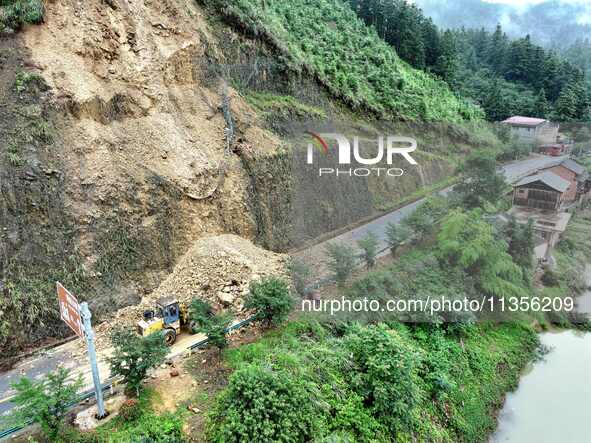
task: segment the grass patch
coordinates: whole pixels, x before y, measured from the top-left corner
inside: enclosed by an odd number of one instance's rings
[[[42,0],[0,0],[0,32],[4,32],[8,30],[17,31],[21,29],[26,24],[38,24],[43,21],[44,13],[44,6]]]
[[[266,114],[272,114],[284,118],[326,119],[327,115],[323,109],[305,104],[291,96],[277,95],[265,92],[254,93],[246,94],[246,101],[259,110],[263,111]]]
[[[105,442],[112,443],[144,442],[157,443],[181,443],[187,440],[183,432],[183,413],[166,413],[159,415],[153,411],[152,404],[158,401],[156,394],[151,390],[147,389],[142,393],[136,406],[137,410],[133,414],[129,414],[131,418],[127,420],[120,416],[99,427],[93,432],[84,433],[73,431],[67,436],[65,441],[76,443],[101,443]]]

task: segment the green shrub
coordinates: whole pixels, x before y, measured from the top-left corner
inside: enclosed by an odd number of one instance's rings
[[[419,355],[395,332],[389,330],[382,326],[372,327],[363,327],[359,325],[354,325],[345,338],[345,347],[350,353],[354,368],[349,373],[350,383],[358,394],[362,396],[366,405],[373,413],[389,430],[394,436],[401,431],[408,431],[412,426],[413,411],[421,400],[421,394],[418,375]]]
[[[310,266],[302,260],[296,258],[292,258],[288,265],[293,286],[296,293],[301,297],[305,297],[307,294],[307,286],[312,273]]]
[[[556,287],[560,285],[560,280],[557,274],[550,269],[545,269],[545,270],[542,276],[541,280],[544,285],[548,287]]]
[[[14,84],[16,92],[22,93],[30,89],[36,88],[38,90],[44,90],[48,87],[44,79],[38,74],[34,72],[24,71],[18,71],[15,76],[15,80]]]
[[[213,309],[209,303],[200,299],[194,298],[191,302],[189,309],[189,315],[191,327],[193,333],[204,332],[204,329],[210,321],[213,315]]]
[[[59,367],[56,371],[50,372],[38,381],[23,377],[11,386],[16,392],[13,402],[16,406],[11,412],[6,421],[14,425],[24,425],[31,421],[40,425],[43,433],[50,441],[56,441],[64,427],[64,419],[71,405],[78,397],[78,391],[82,386],[82,379],[80,374],[74,381],[69,380],[70,370]]]
[[[327,266],[332,273],[333,278],[339,285],[343,285],[349,277],[355,268],[357,263],[355,249],[348,245],[337,243],[329,243],[326,247],[326,252],[328,256]]]
[[[135,399],[127,399],[120,408],[118,415],[123,420],[127,422],[137,420],[141,416],[142,412],[141,407],[140,409],[139,402]]]
[[[271,442],[312,441],[317,435],[317,430],[320,425],[313,401],[304,383],[283,372],[255,365],[248,365],[236,371],[230,378],[228,387],[221,395],[211,417],[213,421],[209,437],[215,442]]]
[[[273,277],[269,277],[257,282],[251,283],[249,293],[245,300],[244,308],[248,309],[252,309],[256,310],[258,319],[263,321],[268,325],[278,325],[286,320],[293,306],[294,301],[290,293],[288,285],[284,280]]]
[[[406,226],[401,224],[397,224],[389,222],[386,229],[386,241],[390,249],[392,256],[395,256],[396,252],[400,246],[410,239],[412,234],[410,229]]]
[[[228,346],[227,337],[227,328],[231,325],[233,318],[232,313],[228,312],[226,313],[218,314],[212,317],[202,330],[208,336],[208,346],[217,347],[220,352]]]
[[[357,242],[358,246],[362,249],[363,253],[362,252],[361,257],[364,261],[368,269],[369,269],[375,266],[377,256],[378,252],[378,247],[379,243],[377,237],[373,232],[369,232],[365,237]]]
[[[416,234],[416,240],[420,241],[435,232],[438,222],[444,217],[448,210],[446,199],[441,197],[430,197],[423,203],[411,214],[402,221],[402,225]]]
[[[168,353],[168,348],[165,343],[163,335],[159,332],[154,333],[146,337],[141,337],[132,330],[126,329],[117,329],[112,332],[110,337],[114,350],[112,356],[107,358],[112,374],[121,376],[125,385],[128,393],[134,393],[139,396],[143,381],[146,377],[149,370],[161,364],[165,359]]]
[[[38,24],[43,21],[44,13],[44,6],[42,0],[4,0],[0,5],[0,32],[4,32],[7,28],[17,32],[25,24]]]

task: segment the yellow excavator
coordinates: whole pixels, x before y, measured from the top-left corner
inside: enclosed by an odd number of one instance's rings
[[[168,346],[172,345],[176,340],[177,335],[180,333],[182,328],[190,328],[190,324],[188,307],[174,298],[164,297],[157,300],[155,309],[144,312],[143,319],[137,323],[137,330],[140,335],[144,337],[156,332],[162,331],[165,341]]]

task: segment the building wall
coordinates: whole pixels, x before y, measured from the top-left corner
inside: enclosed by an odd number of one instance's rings
[[[576,174],[572,171],[568,169],[561,165],[557,165],[547,169],[549,171],[557,175],[566,180],[571,184],[569,188],[564,194],[562,199],[566,202],[571,202],[576,200],[577,194],[577,187]]]
[[[518,139],[522,141],[527,141],[531,142],[535,141],[536,133],[534,127],[529,127],[511,126],[511,133],[513,136],[517,136]]]
[[[514,188],[513,204],[517,206],[521,206],[547,210],[558,210],[561,205],[563,196],[558,192],[545,190],[534,187],[521,186]]]
[[[535,127],[531,126],[527,127],[523,126],[517,126],[511,125],[511,134],[518,137],[519,140],[526,142],[535,142],[539,144],[548,144],[555,143],[557,139],[559,127],[550,122],[546,122]]]
[[[535,137],[536,141],[540,144],[547,144],[556,143],[558,136],[559,126],[550,122],[546,122],[536,127],[536,131]]]

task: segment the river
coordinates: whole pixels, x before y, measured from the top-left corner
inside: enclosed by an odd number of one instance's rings
[[[591,333],[583,333],[569,330],[565,331],[544,333],[540,335],[540,341],[551,350],[541,361],[531,364],[522,377],[517,390],[508,394],[504,406],[499,415],[498,431],[490,438],[490,443],[591,443],[591,430],[589,426],[591,419]],[[577,298],[577,311],[591,314],[591,289]],[[585,272],[587,287],[591,287],[591,266],[587,266]]]
[[[499,415],[499,423],[497,431],[490,439],[490,443],[591,443],[591,430],[588,425],[591,420],[591,333],[569,331],[542,333],[539,340],[551,350],[542,360],[532,364],[523,375],[516,391],[508,394],[504,406]],[[591,289],[577,298],[577,311],[591,314]],[[587,286],[591,288],[591,266],[587,266],[585,274]]]
[[[541,342],[552,349],[541,361],[534,363],[522,377],[517,390],[508,394],[503,408],[499,415],[499,424],[497,432],[490,439],[490,443],[591,443],[591,430],[589,426],[591,419],[591,335],[568,330],[554,333],[544,333],[540,335]]]

